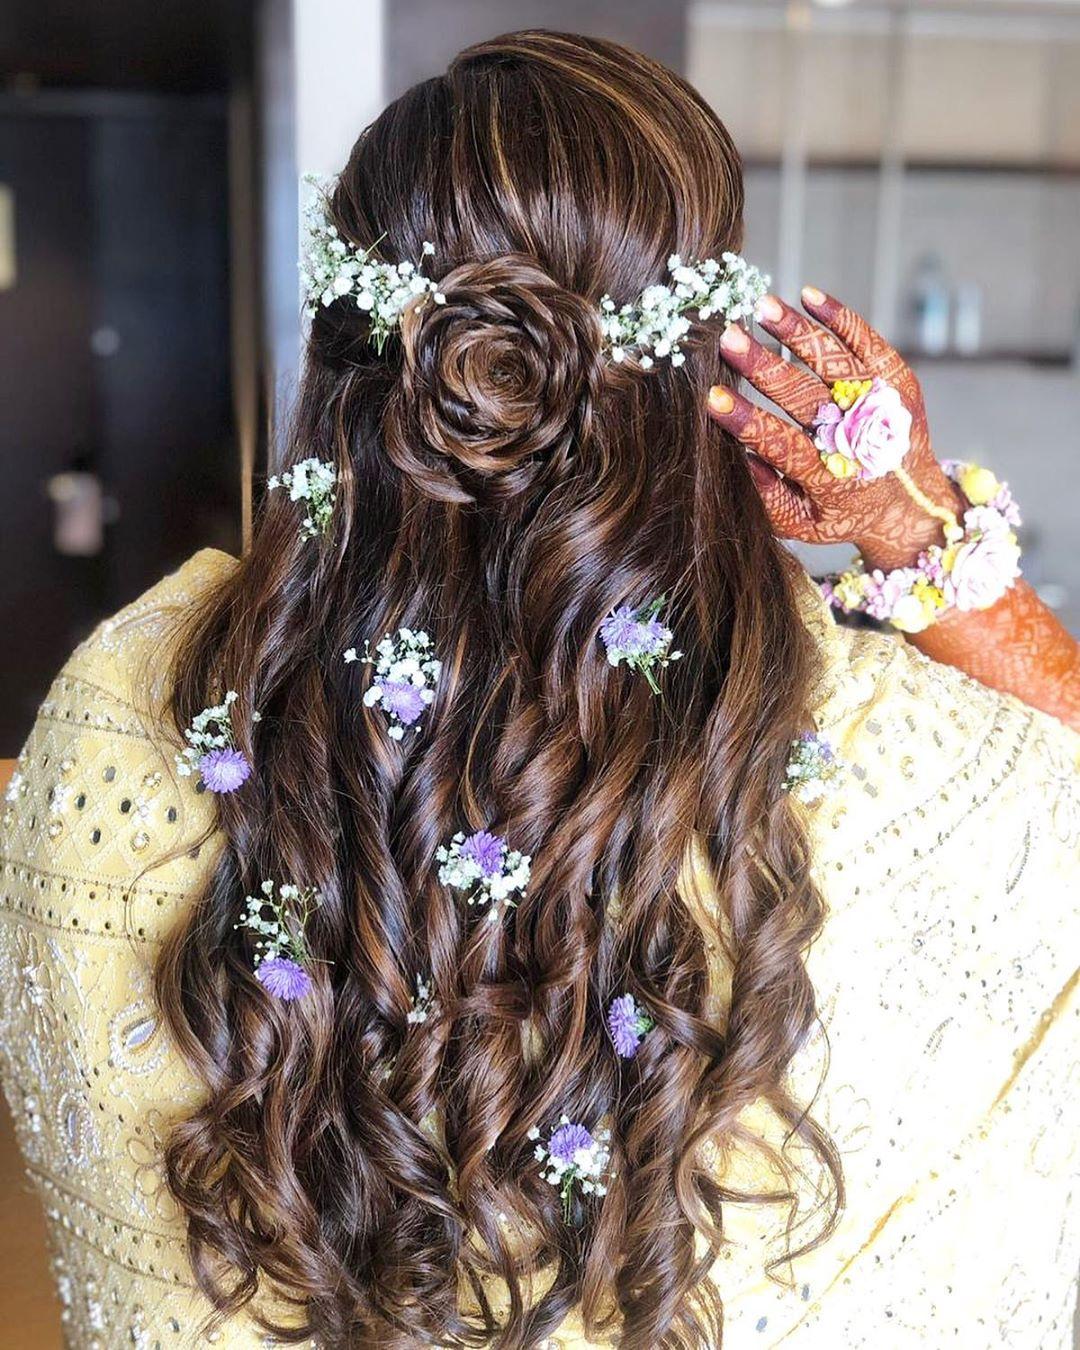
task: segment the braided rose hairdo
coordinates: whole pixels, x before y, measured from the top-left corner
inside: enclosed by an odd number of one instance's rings
[[[751,1198],[724,1185],[702,1146],[735,1140],[741,1111],[763,1099],[824,1179],[822,1240],[843,1203],[840,1164],[828,1138],[790,1095],[785,1071],[817,1015],[803,956],[824,919],[804,832],[784,784],[791,742],[807,725],[813,650],[795,607],[796,565],[774,539],[740,447],[705,417],[707,387],[721,377],[720,324],[698,324],[684,341],[685,364],[630,370],[604,357],[597,301],[629,299],[663,278],[669,254],[706,258],[739,246],[743,200],[739,159],[721,123],[682,79],[610,42],[528,31],[465,50],[444,75],[408,90],[361,135],[328,203],[339,236],[392,262],[423,256],[446,301],[412,307],[380,352],[368,340],[368,317],[350,297],[317,307],[286,462],[317,458],[336,468],[336,507],[325,535],[304,539],[286,492],[265,497],[249,553],[192,618],[176,661],[172,717],[181,729],[228,688],[237,747],[253,772],[217,803],[224,846],[205,896],[165,947],[156,976],[161,1006],[204,1099],[170,1134],[168,1184],[186,1217],[195,1276],[223,1318],[247,1305],[282,1340],[334,1347],[537,1346],[577,1307],[588,1333],[633,1350],[719,1345],[725,1289],[707,1275],[722,1249],[725,1206],[750,1199],[796,1210],[790,1163],[775,1151],[780,1184]],[[311,987],[305,997],[275,1000],[252,974],[251,934],[236,922],[265,877],[285,878],[321,893],[304,933]],[[428,634],[442,669],[418,728],[390,740],[384,713],[363,701],[369,673],[340,654],[403,628]],[[532,860],[527,890],[492,923],[438,878],[437,850],[457,833],[490,830]],[[659,598],[683,656],[661,672],[662,694],[606,659],[597,633],[614,609]],[[564,1142],[550,1133],[564,1114],[605,1139],[606,1190],[561,1192],[541,1175]],[[616,1054],[605,1012],[624,996],[629,1044]],[[722,952],[732,964],[723,1017],[711,1001]]]

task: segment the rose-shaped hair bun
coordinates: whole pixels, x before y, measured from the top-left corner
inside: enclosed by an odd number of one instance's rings
[[[442,500],[470,502],[483,492],[506,498],[524,489],[545,465],[565,461],[575,440],[588,434],[593,404],[604,377],[600,323],[596,306],[561,287],[531,259],[510,255],[461,265],[438,281],[445,303],[426,301],[403,312],[400,323],[403,363],[399,384],[388,405],[384,427],[388,455],[428,494]]]

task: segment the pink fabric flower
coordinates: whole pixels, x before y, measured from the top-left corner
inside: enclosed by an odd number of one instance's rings
[[[950,576],[954,605],[961,611],[982,610],[995,603],[1019,574],[1020,548],[1003,521],[1002,528],[992,528],[963,544],[958,550],[951,569]],[[975,512],[969,511],[965,516],[965,523],[970,527],[970,516]],[[982,512],[988,508],[974,508]]]
[[[823,406],[814,422],[817,430],[816,445],[826,453],[836,451],[859,464],[858,477],[863,480],[879,478],[899,467],[910,446],[912,416],[902,403],[898,390],[876,377],[870,390],[856,401],[845,413],[834,404]],[[828,412],[828,407],[836,408],[839,418]]]

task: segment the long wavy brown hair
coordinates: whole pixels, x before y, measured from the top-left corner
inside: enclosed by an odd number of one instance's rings
[[[799,1206],[793,1186],[734,1192],[704,1154],[736,1137],[740,1112],[763,1100],[831,1180],[821,1241],[842,1203],[842,1175],[829,1139],[789,1093],[787,1066],[817,1017],[803,955],[824,921],[804,831],[783,786],[792,738],[807,727],[813,649],[797,614],[795,566],[772,536],[742,450],[705,417],[706,389],[722,374],[718,323],[691,332],[684,365],[628,370],[604,357],[596,313],[604,292],[624,302],[665,277],[668,256],[709,257],[740,244],[743,197],[739,158],[722,124],[688,85],[661,66],[608,42],[530,31],[482,43],[397,100],[361,135],[329,201],[341,237],[393,261],[419,259],[426,240],[447,302],[411,312],[380,354],[368,340],[366,315],[347,299],[317,309],[286,463],[314,455],[337,466],[339,494],[328,534],[304,541],[286,492],[267,495],[248,554],[196,614],[177,657],[172,717],[179,728],[227,688],[239,691],[233,722],[255,772],[241,790],[218,799],[224,848],[207,891],[159,961],[159,1002],[206,1099],[167,1144],[168,1184],[186,1214],[194,1272],[222,1317],[268,1288],[294,1304],[272,1319],[261,1296],[250,1306],[286,1342],[314,1336],[326,1347],[535,1346],[578,1308],[588,1334],[633,1350],[720,1345],[724,1289],[708,1275],[724,1244],[724,1206],[735,1201]],[[314,992],[295,1003],[276,1002],[253,977],[251,934],[235,927],[244,902],[265,877],[319,887],[324,900],[308,927]],[[371,669],[341,656],[402,626],[429,632],[444,663],[434,704],[400,743],[388,738],[385,714],[361,702]],[[434,854],[457,830],[492,829],[534,859],[527,897],[497,924],[438,881]],[[562,1116],[611,1131],[613,1177],[606,1197],[576,1196],[569,1218],[535,1161],[531,1128],[550,1129]],[[607,664],[597,631],[613,607],[660,598],[685,657],[662,672],[662,697],[630,670]],[[629,991],[657,1023],[631,1061],[618,1059],[604,1022],[610,1000]],[[409,1021],[418,973],[428,978],[437,1007],[423,1024]],[[720,961],[730,963],[721,1016],[714,1011]]]

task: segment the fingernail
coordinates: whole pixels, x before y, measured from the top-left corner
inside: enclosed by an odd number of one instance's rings
[[[824,293],[816,287],[810,286],[804,286],[801,293],[803,300],[812,305],[820,305],[825,301],[826,297]]]
[[[723,333],[721,340],[721,346],[726,349],[738,353],[745,353],[749,348],[749,338],[743,329],[736,324],[729,323]]]
[[[716,413],[722,415],[730,414],[734,410],[735,403],[733,395],[723,386],[718,385],[711,388],[708,395],[708,402],[711,409]]]
[[[759,320],[765,320],[771,322],[779,322],[783,316],[783,307],[777,298],[767,294],[758,304],[756,315]]]

